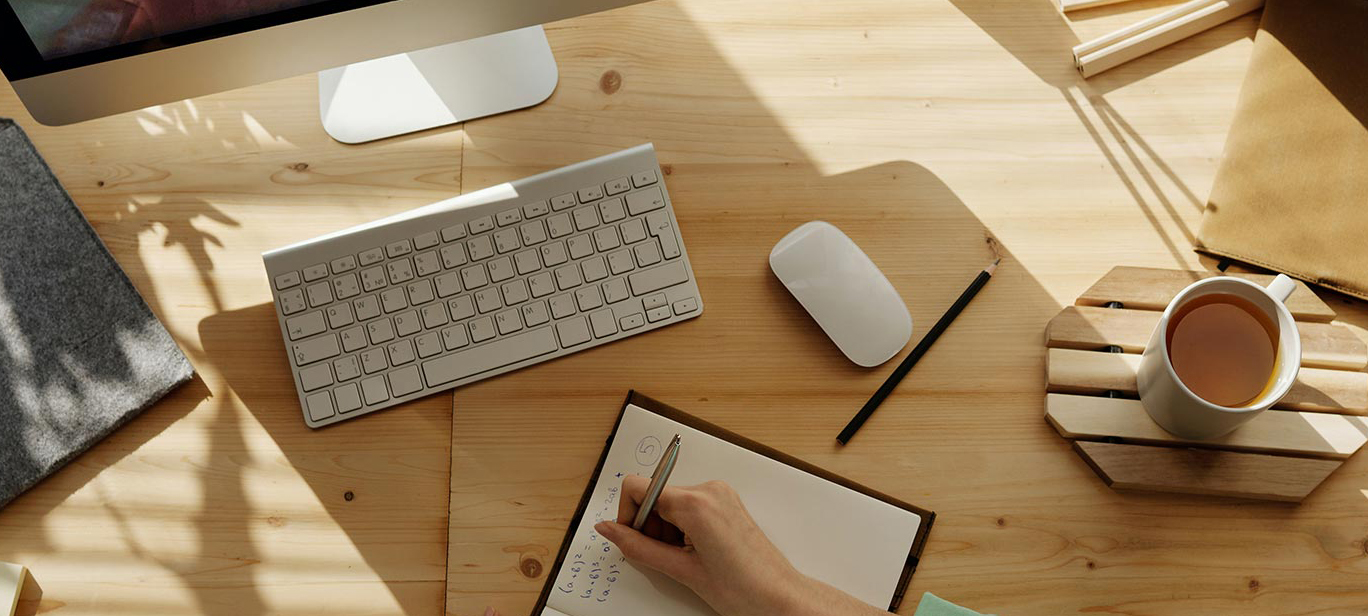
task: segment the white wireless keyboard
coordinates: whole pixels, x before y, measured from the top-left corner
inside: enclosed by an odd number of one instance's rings
[[[648,144],[444,201],[263,254],[306,425],[320,427],[700,315],[703,305],[652,146]]]

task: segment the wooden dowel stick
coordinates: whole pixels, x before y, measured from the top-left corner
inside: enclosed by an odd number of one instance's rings
[[[1212,3],[1205,0],[1195,0],[1169,12],[1090,42],[1075,47],[1074,53],[1076,67],[1085,78],[1089,77],[1231,20],[1261,7],[1264,0],[1218,0]]]

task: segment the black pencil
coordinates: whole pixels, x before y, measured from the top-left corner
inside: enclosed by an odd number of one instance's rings
[[[955,302],[923,338],[851,420],[836,438],[840,444],[845,445],[855,433],[896,387],[899,383],[992,276],[1001,260],[1000,257],[984,269],[962,293]]]

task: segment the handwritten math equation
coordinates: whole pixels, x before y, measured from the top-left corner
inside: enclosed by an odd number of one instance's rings
[[[574,547],[567,556],[565,565],[569,574],[568,578],[562,573],[561,582],[555,587],[559,592],[585,600],[607,602],[619,577],[625,558],[613,544],[593,530],[591,525],[589,533],[582,544]],[[593,525],[603,520],[615,520],[621,486],[613,486],[607,492],[593,518]]]

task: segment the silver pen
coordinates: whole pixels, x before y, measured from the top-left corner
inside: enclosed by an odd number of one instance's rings
[[[676,434],[663,454],[659,463],[653,474],[642,503],[632,524],[632,529],[640,531],[655,506],[659,497],[665,486],[678,458],[681,441],[680,436]]]

